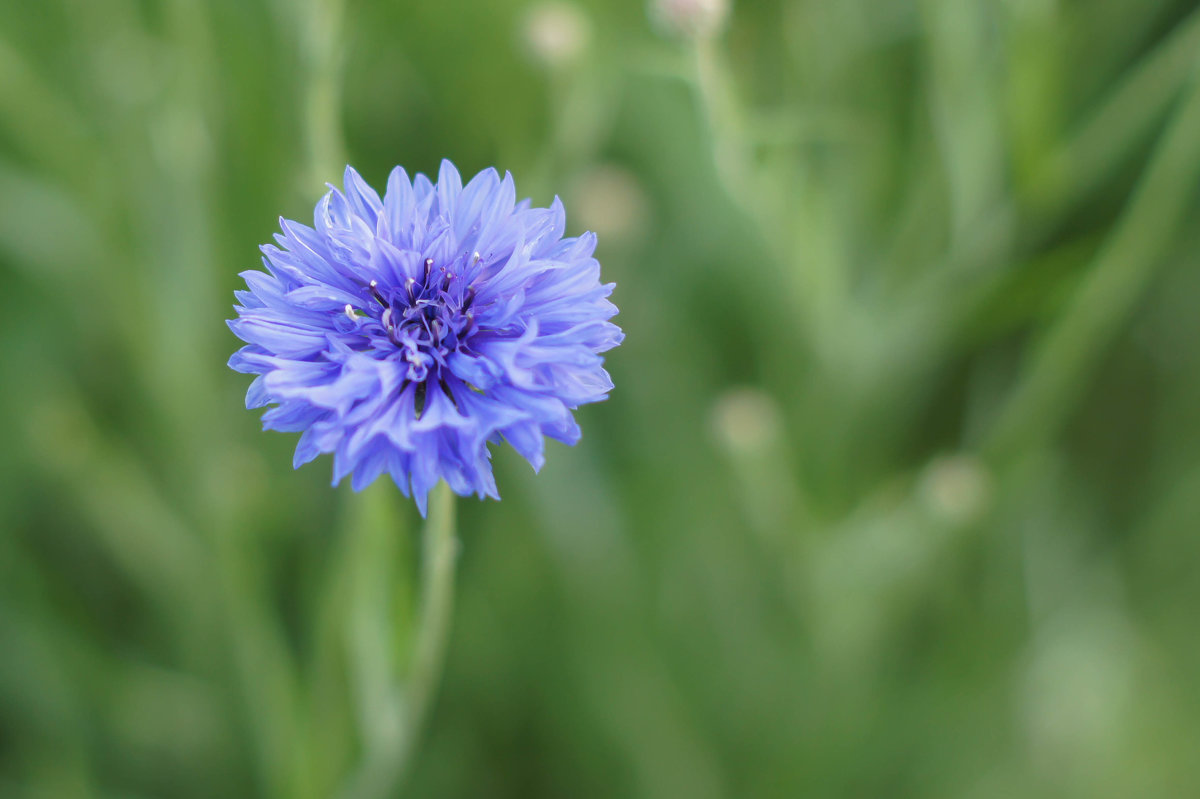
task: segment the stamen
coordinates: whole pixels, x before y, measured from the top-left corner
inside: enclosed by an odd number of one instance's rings
[[[387,289],[376,280],[369,280],[368,287],[370,294],[382,307],[382,312],[377,318],[373,313],[347,305],[346,314],[360,323],[371,320],[363,317],[378,319],[391,343],[398,347],[409,364],[407,378],[416,382],[424,381],[427,374],[437,373],[446,367],[446,358],[453,352],[470,346],[463,338],[478,327],[471,305],[476,300],[476,287],[466,285],[472,269],[482,258],[476,251],[470,264],[463,263],[457,272],[451,270],[450,265],[437,267],[434,257],[424,259],[425,282],[416,276],[403,279],[403,295],[397,288]],[[457,280],[463,284],[452,292],[462,301],[458,304],[451,295],[451,284]],[[418,415],[422,412],[424,395],[417,404]]]
[[[478,266],[482,258],[481,254],[476,250],[472,255],[469,264],[464,267],[464,276],[469,276],[469,279],[473,280],[479,273]]]
[[[373,297],[379,304],[385,307],[388,307],[388,303],[382,297],[378,290],[378,282],[373,279],[369,282],[369,287]]]
[[[351,321],[357,322],[358,318],[351,304],[346,304],[344,308],[344,312]]]

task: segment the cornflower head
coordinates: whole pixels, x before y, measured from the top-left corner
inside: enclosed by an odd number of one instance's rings
[[[572,413],[577,406],[605,399],[612,386],[600,355],[620,343],[624,333],[609,320],[618,310],[608,299],[615,284],[600,284],[594,234],[564,238],[565,212],[557,197],[549,208],[533,208],[529,200],[517,201],[512,176],[485,169],[464,185],[454,165],[443,160],[436,184],[420,173],[412,179],[398,166],[391,172],[383,199],[349,166],[342,191],[334,187],[316,204],[313,227],[281,218],[275,245],[262,246],[266,270],[241,273],[249,290],[236,292],[238,317],[228,325],[245,344],[228,362],[233,370],[257,375],[246,395],[248,409],[273,405],[262,417],[264,429],[301,433],[293,461],[296,468],[323,453],[333,453],[333,483],[350,475],[356,492],[387,472],[405,496],[412,496],[424,516],[430,490],[443,478],[456,494],[498,497],[487,444],[507,440],[537,471],[543,465],[545,436],[573,445],[581,435]]]

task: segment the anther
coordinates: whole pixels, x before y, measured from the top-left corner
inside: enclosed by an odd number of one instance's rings
[[[388,308],[388,304],[383,298],[378,290],[378,282],[373,279],[369,282],[369,287],[373,297],[379,304]]]
[[[386,330],[393,331],[395,327],[392,321],[392,307],[387,307],[381,316],[380,320]]]
[[[344,311],[348,318],[353,321],[357,322],[358,318],[351,304],[345,304]]]
[[[405,288],[409,298],[410,303],[415,301],[415,294],[414,287],[416,282],[414,278],[410,277],[405,280]]]
[[[434,262],[432,258],[427,258],[424,263],[424,270],[425,282],[427,283],[433,267]]]

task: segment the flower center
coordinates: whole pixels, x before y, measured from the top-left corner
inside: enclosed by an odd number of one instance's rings
[[[474,289],[468,289],[464,292],[460,281],[456,282],[456,275],[445,267],[435,270],[433,259],[425,260],[423,280],[408,277],[403,287],[386,289],[373,279],[369,285],[370,294],[382,309],[377,319],[388,341],[395,346],[403,360],[407,362],[406,379],[416,382],[424,381],[432,370],[445,366],[446,357],[460,348],[474,325],[474,315],[471,306],[474,299]]]

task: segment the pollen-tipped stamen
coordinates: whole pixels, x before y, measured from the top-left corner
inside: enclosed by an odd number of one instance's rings
[[[389,303],[384,300],[378,289],[378,283],[376,280],[372,279],[369,284],[369,289],[374,299],[382,306],[386,308],[389,308]]]

